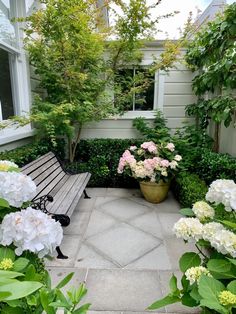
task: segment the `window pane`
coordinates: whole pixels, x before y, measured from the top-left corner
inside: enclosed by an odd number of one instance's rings
[[[13,25],[10,21],[10,8],[9,1],[6,1],[0,0],[0,39],[8,44],[13,46],[16,47],[16,40],[15,29]]]
[[[9,116],[15,115],[14,114],[13,103],[12,94],[11,81],[10,74],[9,59],[8,52],[7,52],[2,49],[0,49],[0,99],[1,103],[2,113],[3,120],[9,118]]]
[[[147,69],[137,69],[135,73],[136,73],[137,80],[139,81],[139,85],[143,86],[143,91],[135,93],[135,110],[142,110],[146,111],[149,110],[153,110],[154,100],[154,76],[149,73]]]
[[[134,83],[134,70],[132,69],[122,69],[117,72],[117,73],[115,77],[115,91],[114,96],[115,100],[115,104],[122,105],[123,109],[126,110],[133,110],[134,95],[132,94],[131,89]]]

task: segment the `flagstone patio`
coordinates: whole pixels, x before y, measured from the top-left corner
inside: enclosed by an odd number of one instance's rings
[[[181,240],[176,239],[172,231],[173,225],[179,218],[179,205],[170,193],[167,200],[160,204],[156,205],[146,202],[141,196],[138,190],[102,188],[88,188],[87,191],[92,199],[81,199],[72,217],[70,226],[64,229],[64,239],[61,247],[64,254],[68,255],[70,259],[64,260],[55,259],[46,263],[55,284],[71,271],[76,272],[70,284],[78,286],[79,282],[85,281],[88,292],[85,301],[92,304],[89,314],[97,314],[101,313],[112,314],[129,314],[134,313],[138,314],[151,313],[145,309],[157,299],[165,295],[168,291],[168,281],[173,272],[179,277],[178,260],[183,252],[195,250],[193,246],[186,244]],[[154,313],[198,313],[178,304],[174,304]]]

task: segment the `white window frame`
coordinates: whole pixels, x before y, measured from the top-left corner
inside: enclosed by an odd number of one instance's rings
[[[164,101],[164,91],[165,77],[166,73],[160,70],[155,72],[154,85],[154,99],[153,110],[138,111],[129,111],[125,112],[122,116],[119,116],[119,119],[133,119],[139,117],[143,117],[149,119],[154,119],[155,117],[155,110],[158,110],[163,111]],[[144,67],[150,66],[153,61],[153,60],[144,59],[140,64],[140,66],[146,68]]]
[[[25,51],[24,51],[22,39],[23,37],[22,25],[16,24],[16,39],[18,46],[17,48],[13,47],[5,42],[0,40],[0,48],[8,52],[9,53],[10,69],[12,89],[12,95],[14,107],[14,111],[15,115],[24,115],[30,110],[31,102],[31,92],[29,68],[28,60]],[[33,135],[33,131],[31,125],[26,125],[28,126],[16,128],[14,127],[9,127],[0,131],[0,145],[1,145]],[[10,0],[11,14],[10,18],[15,17],[21,17],[26,15],[25,0]],[[1,115],[0,116],[0,120],[2,120]]]

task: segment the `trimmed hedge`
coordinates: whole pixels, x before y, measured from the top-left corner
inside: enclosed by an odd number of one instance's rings
[[[216,153],[206,149],[202,149],[201,151],[201,155],[200,159],[195,165],[194,172],[196,173],[208,184],[217,179],[230,179],[235,181],[236,179],[236,158],[233,157],[227,154],[220,153]]]
[[[118,174],[117,169],[120,157],[126,149],[132,145],[140,145],[144,140],[132,139],[90,139],[88,140],[81,140],[78,146],[76,154],[76,162],[71,164],[67,164],[66,167],[68,170],[76,173],[77,172],[89,171],[92,175],[88,186],[97,187],[121,187],[134,188],[139,186],[136,180],[127,176]]]
[[[0,160],[9,160],[14,162],[20,167],[21,167],[30,162],[45,154],[50,151],[54,151],[57,156],[61,159],[64,159],[64,148],[65,144],[64,140],[59,140],[58,144],[56,149],[53,149],[50,143],[46,141],[39,141],[22,146],[9,151],[0,152]]]
[[[198,201],[206,199],[205,198],[205,196],[207,192],[208,188],[206,184],[203,180],[200,179],[198,175],[185,172],[182,172],[176,177],[172,184],[172,189],[175,196],[177,200],[178,200],[182,207],[192,207],[193,204]]]

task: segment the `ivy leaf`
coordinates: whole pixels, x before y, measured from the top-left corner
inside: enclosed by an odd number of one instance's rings
[[[193,252],[187,252],[180,258],[179,263],[180,270],[184,273],[185,273],[188,268],[199,266],[201,264],[201,260],[198,254]]]

